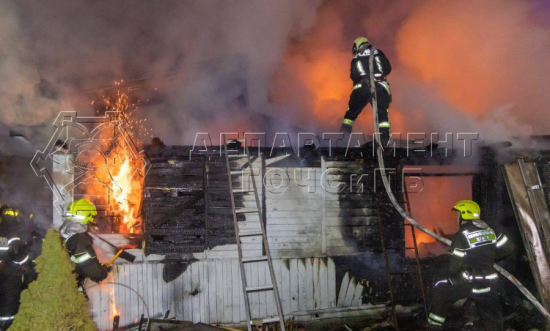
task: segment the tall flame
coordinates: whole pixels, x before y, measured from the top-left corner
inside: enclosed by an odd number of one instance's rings
[[[133,102],[128,94],[118,90],[115,95],[103,96],[103,108],[96,112],[105,111],[112,112],[109,116],[115,116],[114,120],[115,126],[113,131],[106,130],[105,134],[114,139],[112,151],[107,155],[108,173],[102,182],[107,185],[111,198],[109,202],[111,212],[118,217],[118,224],[113,224],[113,231],[120,233],[133,233],[140,232],[140,207],[143,189],[144,176],[141,172],[143,165],[139,163],[141,159],[137,157],[135,147],[131,141],[143,136],[150,136],[150,130],[144,126],[147,119],[138,119],[136,113],[139,107],[139,100]],[[90,194],[102,194],[99,192],[86,192]],[[114,83],[119,86],[121,82]]]
[[[127,151],[123,151],[120,155],[121,159],[114,161],[121,161],[115,167],[115,173],[113,174],[112,189],[116,206],[116,210],[121,216],[121,224],[126,228],[119,231],[123,232],[126,231],[130,233],[136,233],[136,226],[139,222],[138,207],[140,203],[143,189],[143,181],[141,177],[135,177],[135,167],[132,163]]]

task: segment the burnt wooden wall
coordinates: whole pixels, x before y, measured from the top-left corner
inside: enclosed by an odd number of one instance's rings
[[[386,247],[398,250],[404,248],[403,220],[395,211],[384,190],[375,160],[356,157],[337,159],[318,154],[316,166],[304,166],[299,158],[291,157],[281,162],[265,166],[265,156],[253,157],[253,161],[270,247],[275,257],[313,257],[351,255],[381,250],[378,212],[383,223]],[[145,254],[176,254],[200,252],[216,246],[236,243],[231,212],[224,158],[217,153],[195,153],[190,157],[190,147],[167,146],[161,147],[148,147],[147,153],[153,163],[145,181],[144,213],[145,217]],[[153,226],[153,222],[164,216],[180,204],[199,192],[204,192],[206,196],[191,207],[158,228]],[[259,217],[252,213],[239,216],[241,230],[259,227]],[[255,207],[254,194],[236,194],[237,207]],[[243,250],[261,250],[259,238],[243,238]],[[249,177],[235,177],[234,189],[250,189]],[[392,178],[395,189],[399,187],[395,168]],[[240,166],[239,161],[231,159],[234,166]],[[401,198],[399,190],[396,195]],[[390,164],[389,168],[397,167]]]

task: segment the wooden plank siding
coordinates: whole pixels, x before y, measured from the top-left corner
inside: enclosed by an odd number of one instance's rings
[[[141,256],[136,264],[116,264],[113,269],[112,279],[107,280],[117,285],[106,284],[93,287],[91,282],[87,284],[93,318],[100,330],[112,329],[112,319],[111,302],[120,312],[120,326],[132,324],[143,314],[147,315],[144,304],[136,293],[123,286],[126,285],[138,292],[144,299],[151,317],[161,318],[170,310],[169,317],[199,323],[236,325],[246,321],[241,280],[237,259],[207,259],[191,263],[179,277],[167,284],[163,279],[163,262],[142,260]],[[336,300],[335,265],[331,258],[308,258],[304,259],[273,259],[276,278],[279,288],[284,312],[287,316],[297,312],[334,308]],[[253,318],[263,318],[277,315],[272,292],[256,292],[249,295]],[[245,270],[252,286],[271,284],[266,263],[247,264]]]
[[[266,172],[265,188],[266,194],[266,217],[268,241],[273,256],[290,257],[321,256],[321,240],[323,216],[322,212],[323,200],[322,190],[319,186],[321,174],[321,168],[268,168]]]

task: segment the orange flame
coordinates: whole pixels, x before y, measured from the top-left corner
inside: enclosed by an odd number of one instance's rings
[[[112,289],[111,294],[112,300],[110,300],[111,315],[111,319],[112,319],[117,316],[120,316],[120,311],[116,306],[116,299],[114,291],[114,289]]]
[[[139,222],[138,207],[140,203],[143,189],[143,182],[140,177],[135,177],[135,168],[127,151],[123,151],[121,156],[125,159],[117,160],[122,162],[115,166],[115,173],[113,174],[112,189],[116,206],[116,211],[121,214],[122,222],[126,229],[120,229],[121,232],[126,231],[130,233],[136,233],[136,226]]]
[[[118,215],[118,223],[113,224],[113,231],[120,233],[134,233],[142,231],[137,225],[141,224],[140,208],[144,177],[141,171],[143,167],[141,158],[136,158],[137,153],[132,141],[141,136],[150,136],[150,130],[145,125],[146,119],[139,119],[135,116],[138,109],[139,100],[133,103],[127,93],[117,91],[115,95],[103,96],[103,111],[114,112],[109,116],[114,116],[114,130],[106,130],[102,132],[101,138],[114,139],[112,149],[106,158],[96,157],[96,161],[102,163],[106,161],[107,166],[98,166],[94,171],[94,175],[104,185],[90,185],[86,187],[86,194],[101,196],[107,196],[106,189],[110,192],[111,201],[102,201],[110,205],[110,211]]]

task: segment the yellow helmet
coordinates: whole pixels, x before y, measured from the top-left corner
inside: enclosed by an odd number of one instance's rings
[[[360,46],[364,44],[368,44],[369,42],[369,40],[365,37],[359,37],[354,40],[352,51],[353,55],[356,55],[359,51]]]
[[[479,219],[480,217],[480,209],[479,205],[475,202],[470,200],[462,200],[458,202],[457,202],[454,207],[453,206],[452,210],[459,211],[461,214],[462,219],[466,220]]]
[[[81,199],[72,202],[68,207],[65,216],[66,219],[87,224],[91,222],[97,214],[97,211],[95,205],[87,199]]]

